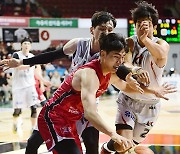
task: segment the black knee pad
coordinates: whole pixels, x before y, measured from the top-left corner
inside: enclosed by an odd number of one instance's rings
[[[34,106],[31,106],[31,117],[33,118],[37,118],[37,109],[36,105],[32,105]]]
[[[133,130],[133,129],[130,125],[124,124],[118,124],[114,125],[116,126],[116,132],[118,130],[125,129],[129,130]]]
[[[13,117],[20,117],[18,116],[22,113],[21,109],[14,109]]]

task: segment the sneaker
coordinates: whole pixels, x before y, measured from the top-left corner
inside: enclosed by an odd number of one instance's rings
[[[108,152],[104,147],[104,143],[101,148],[100,154],[111,154],[111,152]]]
[[[23,135],[22,125],[21,127],[21,125],[23,124],[19,125],[13,124],[13,133],[16,134],[20,137],[24,136]]]

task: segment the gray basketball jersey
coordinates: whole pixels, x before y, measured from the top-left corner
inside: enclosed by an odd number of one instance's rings
[[[160,68],[158,67],[154,61],[154,60],[151,54],[146,47],[141,47],[138,42],[137,40],[137,36],[133,36],[132,38],[134,41],[135,45],[133,51],[133,56],[132,58],[134,67],[135,66],[139,66],[143,68],[145,70],[149,72],[150,78],[150,85],[148,86],[152,87],[160,85],[162,80],[162,75],[164,68],[165,67]],[[126,94],[130,97],[134,99],[139,99],[141,98],[143,100],[154,100],[159,99],[154,96],[155,95],[145,94],[134,94],[124,93]],[[161,39],[154,37],[152,39],[153,42],[156,42]]]
[[[91,60],[99,58],[99,52],[96,53],[92,55],[91,52],[91,39],[89,38],[80,38],[77,44],[77,48],[73,55],[72,60],[71,66],[69,70],[71,71],[69,72],[71,72],[77,69],[78,67],[83,65],[91,61]]]
[[[25,88],[35,85],[34,72],[35,67],[33,66],[27,69],[21,70],[17,68],[13,68],[13,74],[12,78],[13,76],[12,85],[12,90],[22,89]],[[30,58],[34,56],[32,53],[28,53],[28,54],[27,58],[22,52],[23,51],[18,51],[20,52],[15,52],[17,53],[20,60]]]

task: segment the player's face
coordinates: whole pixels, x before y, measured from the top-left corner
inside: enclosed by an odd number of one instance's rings
[[[120,65],[124,62],[125,57],[126,53],[125,53],[124,49],[120,51],[113,51],[108,54],[105,52],[104,58],[103,62],[104,60],[105,68],[106,70],[112,73],[115,73]]]
[[[28,51],[29,52],[31,48],[31,43],[27,41],[28,42],[23,42],[21,46],[23,52],[24,51]]]
[[[111,20],[105,23],[102,23],[102,24],[95,27],[91,27],[91,34],[92,34],[94,39],[98,41],[99,41],[99,36],[100,38],[101,33],[106,33],[107,34],[113,32],[114,28],[113,23]]]
[[[136,31],[138,38],[144,34],[144,30],[147,29],[149,30],[148,35],[149,38],[152,38],[154,30],[153,23],[152,24],[152,19],[150,18],[142,18],[138,20],[137,21],[135,27],[136,27]]]

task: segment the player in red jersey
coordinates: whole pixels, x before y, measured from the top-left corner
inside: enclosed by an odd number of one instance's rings
[[[131,89],[126,83],[118,78],[115,73],[120,65],[124,62],[125,52],[124,50],[125,46],[125,42],[124,38],[115,33],[111,33],[107,35],[103,34],[100,38],[100,59],[95,60],[80,67],[75,71],[69,75],[69,76],[62,84],[54,94],[52,98],[48,101],[42,109],[39,115],[38,120],[38,125],[39,131],[49,150],[54,150],[60,154],[78,154],[82,153],[79,137],[77,133],[76,122],[84,116],[87,120],[91,122],[98,130],[110,136],[112,140],[113,140],[120,145],[122,150],[126,150],[132,147],[132,141],[120,136],[113,130],[108,126],[100,116],[97,111],[96,101],[96,97],[98,97],[105,92],[109,84],[113,84],[119,88],[120,86],[123,90],[131,92],[136,92],[136,90]],[[161,87],[158,91],[158,96],[163,97],[164,91]],[[156,94],[153,90],[148,89],[145,91]],[[131,74],[127,75],[131,77]]]
[[[39,131],[49,150],[55,149],[58,153],[65,154],[71,153],[72,154],[78,154],[82,153],[79,137],[77,133],[76,126],[76,121],[80,119],[84,115],[87,120],[88,120],[99,130],[110,136],[113,140],[120,144],[124,144],[124,150],[132,146],[132,142],[118,135],[105,123],[97,112],[96,105],[96,98],[105,92],[109,84],[111,73],[115,73],[117,69],[124,59],[125,53],[124,49],[125,43],[124,38],[114,33],[112,33],[107,35],[103,35],[100,39],[101,52],[101,56],[100,60],[95,60],[81,67],[70,75],[62,84],[54,94],[54,95],[46,104],[41,111],[38,118],[38,125]]]

